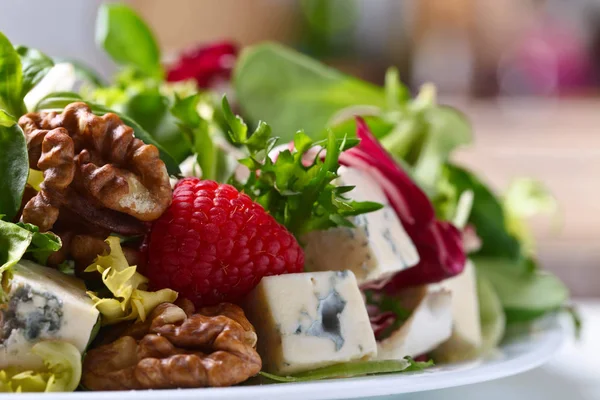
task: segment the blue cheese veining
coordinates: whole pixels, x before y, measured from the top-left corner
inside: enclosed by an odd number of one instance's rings
[[[83,353],[90,339],[93,329],[99,318],[99,313],[85,293],[85,287],[81,281],[67,276],[54,269],[44,267],[23,259],[12,268],[6,294],[7,299],[0,307],[2,325],[0,329],[0,369],[8,366],[34,369],[40,367],[42,360],[31,352],[31,346],[42,340],[60,340],[70,342]]]
[[[290,374],[337,363],[374,357],[377,347],[363,300],[353,273],[349,271],[303,273],[264,277],[244,303],[246,314],[255,327],[259,338],[258,350],[263,360],[263,366],[266,371],[279,374]]]

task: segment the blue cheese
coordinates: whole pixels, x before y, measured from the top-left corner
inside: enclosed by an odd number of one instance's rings
[[[339,167],[340,185],[356,186],[346,196],[357,201],[371,201],[383,204],[383,208],[374,212],[357,216],[352,219],[355,227],[338,227],[322,231],[313,231],[300,238],[305,247],[305,266],[308,271],[351,270],[355,275],[359,284],[378,279],[415,265],[419,262],[419,254],[383,191],[377,183],[367,175],[359,170],[347,167]]]
[[[303,273],[264,277],[259,284],[250,294],[244,303],[244,307],[247,317],[256,329],[258,337],[258,349],[263,361],[263,367],[266,371],[277,374],[291,374],[337,363],[371,358],[376,355],[376,344],[362,296],[354,276],[350,271]]]
[[[452,329],[452,297],[450,292],[446,290],[434,291],[426,287],[422,287],[415,291],[415,298],[409,301],[417,303],[409,318],[402,325],[387,338],[378,343],[378,359],[384,360],[399,359],[409,356],[414,357],[422,355],[436,348],[451,337]]]
[[[0,369],[11,366],[27,369],[35,369],[42,366],[42,360],[30,351],[33,345],[42,340],[59,340],[71,343],[83,353],[89,341],[95,326],[99,319],[99,313],[91,300],[85,293],[85,287],[82,281],[65,275],[56,270],[38,265],[30,261],[22,260],[9,271],[11,275],[6,292],[6,301],[0,305],[2,324],[0,331]]]

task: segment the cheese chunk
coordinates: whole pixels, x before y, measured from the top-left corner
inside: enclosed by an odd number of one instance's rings
[[[309,271],[350,270],[354,272],[359,284],[378,279],[415,265],[419,262],[419,255],[414,245],[404,229],[397,215],[380,186],[364,172],[353,168],[339,167],[340,185],[356,186],[345,196],[357,201],[369,201],[381,203],[385,206],[377,211],[352,218],[355,228],[338,227],[327,230],[310,232],[301,238],[305,248],[305,267]]]
[[[2,317],[2,326],[0,330],[0,369],[10,366],[26,369],[36,369],[42,366],[41,358],[31,353],[31,346],[42,340],[61,340],[73,344],[80,352],[84,352],[99,318],[99,313],[92,301],[86,294],[83,282],[63,274],[56,270],[38,265],[30,261],[22,260],[12,268],[7,295],[7,301],[0,306]]]
[[[378,343],[378,359],[385,360],[400,359],[406,356],[415,357],[426,353],[434,349],[449,338],[452,332],[452,300],[450,292],[443,290],[432,292],[423,287],[423,291],[417,300],[417,304],[407,321],[387,338]]]
[[[291,374],[337,363],[371,358],[376,355],[376,344],[363,299],[354,276],[350,271],[302,273],[264,277],[259,284],[250,294],[244,303],[244,307],[247,317],[256,329],[258,337],[258,349],[263,361],[263,368],[268,372],[282,375]]]
[[[452,306],[453,330],[451,338],[442,345],[436,352],[436,358],[440,360],[451,362],[474,357],[482,345],[482,338],[476,280],[475,269],[474,264],[468,260],[462,273],[455,277],[443,281],[436,286],[452,292]]]

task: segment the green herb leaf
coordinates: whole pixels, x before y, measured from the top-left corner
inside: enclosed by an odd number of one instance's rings
[[[22,69],[22,81],[21,98],[24,98],[27,93],[42,80],[54,65],[53,60],[38,50],[22,46],[16,46],[15,49],[20,57]]]
[[[532,263],[532,260],[517,262],[504,258],[474,257],[477,273],[489,281],[493,287],[505,311],[508,323],[533,320],[549,312],[556,311],[564,306],[569,297],[568,290],[560,280],[548,272],[532,270],[522,264]]]
[[[117,114],[126,125],[133,128],[135,136],[147,144],[151,144],[157,147],[160,153],[161,160],[165,163],[168,172],[172,175],[180,175],[179,165],[171,155],[146,131],[135,121],[123,113],[113,111],[103,106],[90,102],[86,101],[95,115],[103,115],[110,112]],[[82,101],[79,95],[71,93],[52,93],[44,99],[36,106],[36,110],[43,110],[60,112],[68,105],[73,102]]]
[[[285,142],[293,140],[293,132],[303,128],[312,139],[318,137],[330,120],[339,110],[356,105],[371,105],[382,107],[386,106],[386,97],[383,89],[341,73],[289,48],[273,43],[266,43],[245,49],[237,63],[233,80],[237,98],[244,114],[254,121],[266,120]]]
[[[438,183],[447,185],[451,192],[450,199],[433,198],[433,202],[437,210],[441,207],[450,207],[443,202],[449,202],[453,206],[448,210],[453,216],[460,194],[468,190],[472,191],[474,200],[468,221],[475,226],[477,234],[482,239],[482,247],[476,254],[488,257],[501,257],[516,261],[521,260],[522,252],[520,243],[507,229],[505,214],[501,203],[497,196],[472,172],[452,164],[446,164],[442,172],[442,180]]]
[[[334,378],[345,378],[368,375],[393,373],[422,371],[422,370],[433,366],[433,361],[423,362],[417,362],[407,356],[405,359],[397,360],[364,361],[360,361],[337,364],[289,376],[280,376],[260,371],[260,375],[269,379],[279,382],[298,382],[311,381]]]
[[[23,78],[20,57],[9,40],[0,32],[0,109],[4,109],[11,114],[18,118],[26,112],[22,94],[23,90]]]
[[[338,159],[340,152],[359,142],[337,139],[331,131],[326,143],[322,141],[315,142],[301,130],[294,135],[294,144],[298,146],[291,150],[281,151],[274,162],[268,155],[278,139],[271,137],[271,129],[266,123],[260,122],[256,130],[248,137],[246,125],[242,119],[232,113],[226,99],[223,99],[223,112],[225,119],[230,125],[229,135],[234,144],[246,147],[250,156],[238,162],[251,169],[247,182],[240,182],[232,177],[232,183],[260,204],[280,223],[299,238],[304,234],[314,230],[326,229],[336,226],[353,226],[347,217],[377,210],[383,206],[372,202],[354,202],[341,196],[350,188],[344,188],[340,191],[334,183],[339,166]],[[318,144],[322,146],[322,150],[326,152],[324,161],[318,155],[306,166],[305,152]]]
[[[174,106],[171,111],[175,118],[179,121],[178,126],[186,138],[196,156],[196,161],[202,171],[202,179],[220,180],[222,178],[223,162],[225,155],[223,151],[214,143],[209,122],[204,119],[199,115],[198,108],[201,96],[199,92],[183,99],[176,97]]]
[[[33,233],[15,224],[0,220],[0,278],[2,273],[9,269],[17,263],[22,258],[30,244],[33,236]]]
[[[0,159],[0,213],[10,220],[15,216],[20,208],[23,194],[28,177],[29,171],[29,164],[25,137],[21,129],[13,120],[11,125],[10,116],[0,110],[0,148],[2,152]]]
[[[115,62],[121,65],[132,65],[148,76],[161,79],[164,73],[160,61],[160,50],[150,29],[134,10],[124,4],[112,3],[104,4],[100,6],[96,23],[96,43],[110,55]]]
[[[160,93],[158,87],[148,88],[130,97],[123,105],[120,111],[138,123],[160,144],[180,163],[191,153],[191,147],[188,141],[186,141],[177,122],[177,119],[170,111],[171,104],[168,98]]]
[[[25,229],[33,234],[30,245],[26,253],[30,253],[31,255],[39,264],[46,265],[48,257],[54,252],[60,250],[62,243],[60,238],[52,232],[41,233],[36,225],[25,223],[19,223],[16,224],[21,228]]]

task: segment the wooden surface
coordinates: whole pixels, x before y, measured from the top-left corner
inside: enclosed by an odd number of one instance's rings
[[[575,296],[600,296],[600,100],[508,101],[501,100],[487,103],[457,104],[470,118],[474,126],[475,136],[475,146],[458,152],[456,159],[468,166],[479,171],[497,188],[504,190],[515,177],[526,176],[537,178],[545,182],[560,203],[562,224],[560,231],[552,230],[548,221],[531,221],[538,242],[539,256],[543,266],[555,272],[568,283]]]

